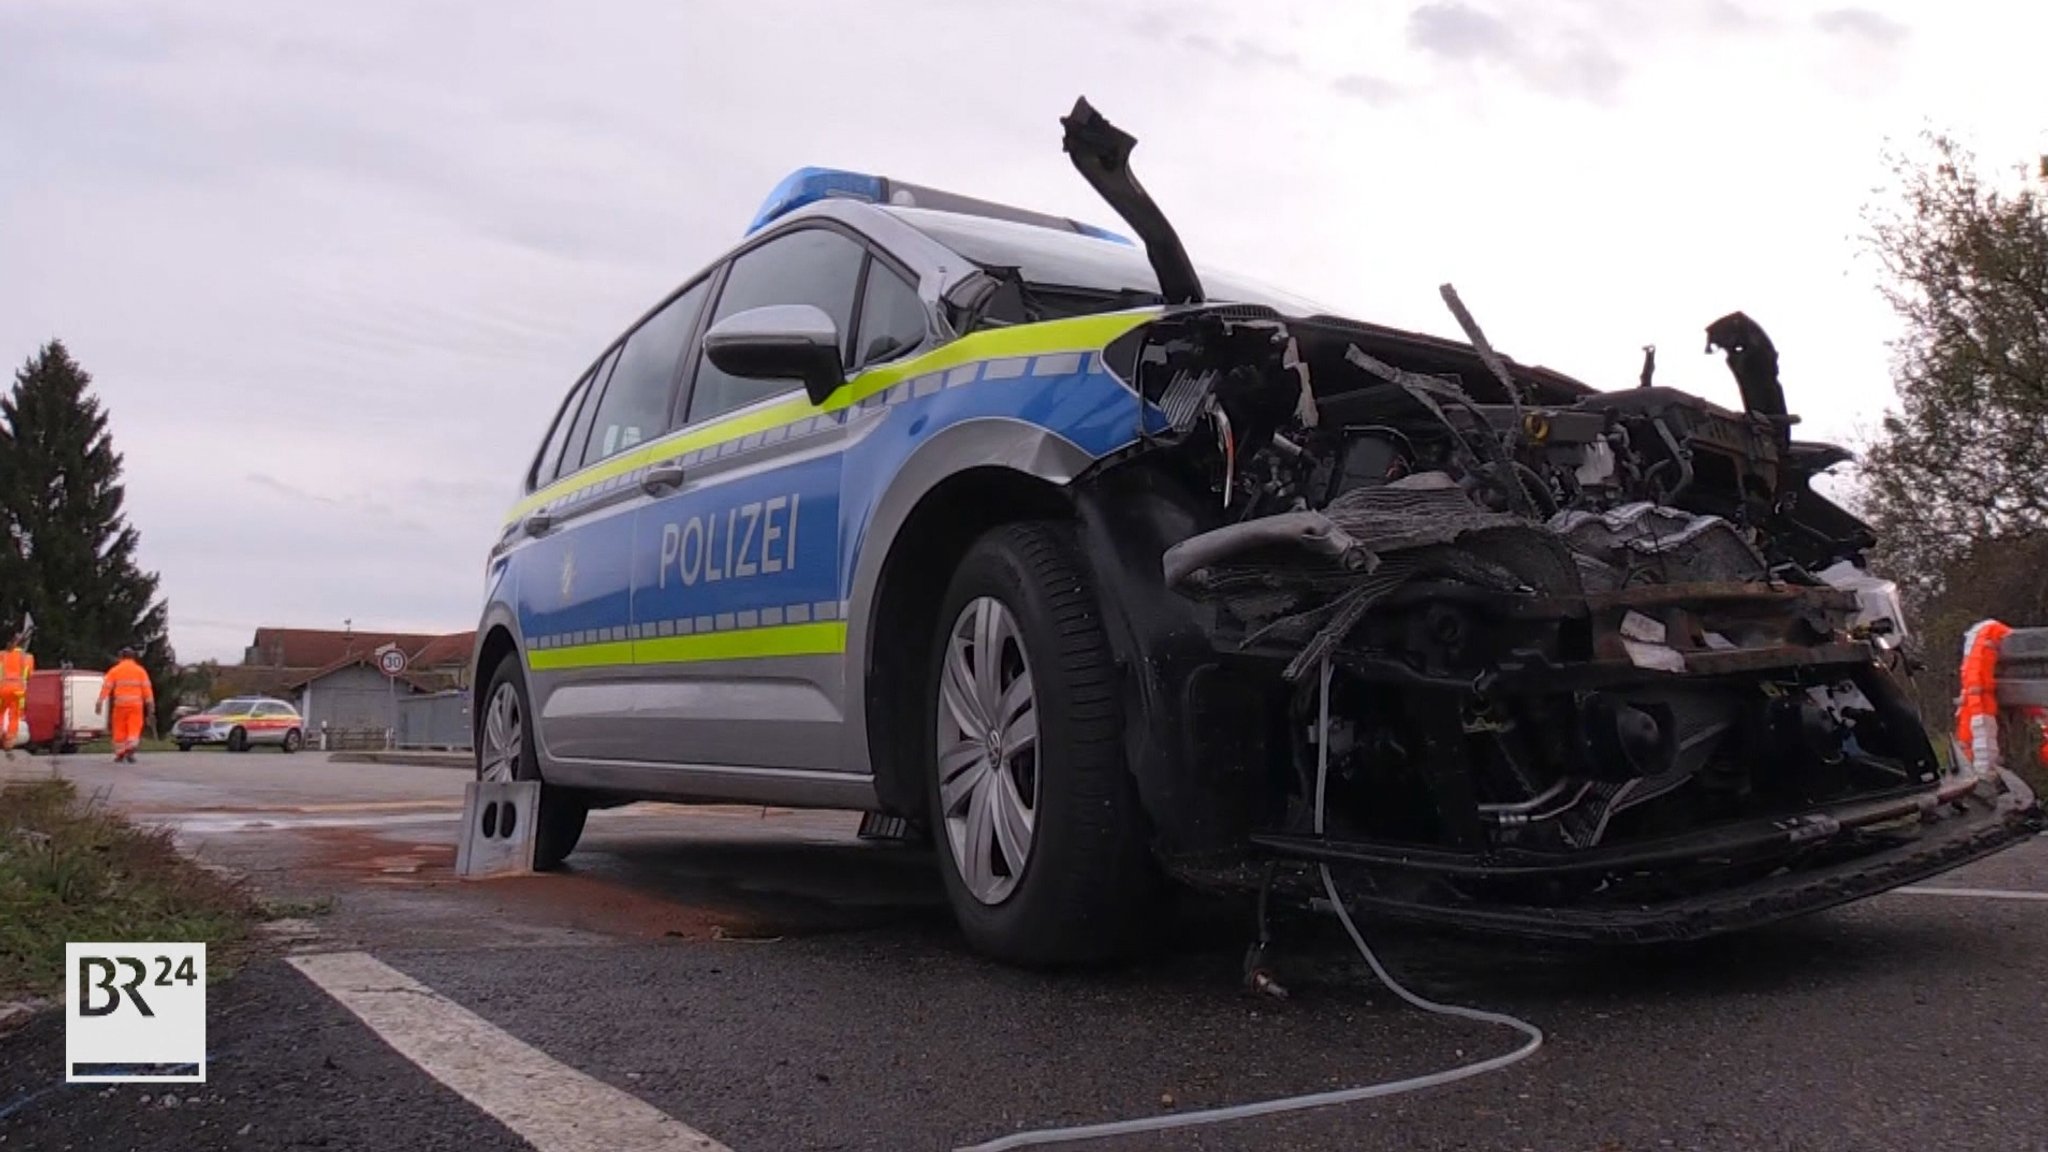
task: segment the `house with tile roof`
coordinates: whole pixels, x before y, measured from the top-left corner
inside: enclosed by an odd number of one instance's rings
[[[440,636],[417,634],[265,627],[257,629],[252,643],[245,651],[243,666],[298,669],[302,670],[324,668],[358,653],[372,653],[387,644],[396,644],[410,655],[439,640]]]
[[[353,733],[394,730],[400,698],[435,694],[468,686],[475,631],[439,634],[264,627],[257,630],[240,666],[222,667],[214,694],[265,694],[292,701],[305,718],[310,738],[322,728]],[[407,656],[407,670],[395,679],[386,677],[378,666],[377,655],[386,645],[399,647]]]

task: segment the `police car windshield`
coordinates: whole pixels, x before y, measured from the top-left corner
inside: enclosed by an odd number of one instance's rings
[[[1158,280],[1142,248],[1055,229],[983,217],[905,207],[889,207],[897,217],[969,260],[986,268],[1014,268],[1027,285],[1072,289],[1118,297],[1146,297],[1126,300],[1117,306],[1159,302]],[[1212,301],[1270,306],[1284,313],[1302,316],[1332,313],[1331,309],[1310,300],[1225,273],[1204,269],[1198,271],[1206,294]]]
[[[252,710],[257,701],[250,699],[235,698],[222,701],[209,710],[214,713],[225,714],[245,713]]]

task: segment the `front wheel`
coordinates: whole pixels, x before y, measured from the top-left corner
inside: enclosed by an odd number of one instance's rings
[[[942,603],[927,675],[929,804],[950,903],[972,945],[997,959],[1026,964],[1086,963],[1114,959],[1142,942],[1164,892],[1148,843],[1148,830],[1123,752],[1124,721],[1115,662],[1073,529],[1061,522],[1023,522],[994,528],[969,548]]]
[[[494,782],[540,779],[528,692],[517,656],[501,659],[492,676],[474,742],[478,757],[478,780]],[[588,803],[575,793],[543,783],[540,787],[533,866],[541,872],[558,868],[575,847],[586,824]]]
[[[226,742],[227,751],[238,753],[247,751],[249,747],[249,739],[247,733],[243,728],[237,727],[230,732]]]
[[[192,742],[180,741],[176,745],[179,752],[189,752],[193,746]]]

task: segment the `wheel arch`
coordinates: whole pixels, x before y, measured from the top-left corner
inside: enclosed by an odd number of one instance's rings
[[[517,658],[520,649],[515,623],[510,611],[500,604],[493,604],[485,614],[480,626],[470,669],[470,688],[472,725],[480,723],[491,677],[498,663],[507,658]]]
[[[855,572],[847,648],[849,677],[846,764],[872,773],[882,809],[898,815],[922,816],[924,800],[912,742],[911,712],[919,698],[908,686],[918,682],[936,605],[968,545],[989,528],[1019,519],[1072,518],[1073,506],[1067,485],[1095,461],[1074,444],[1036,425],[1009,419],[988,419],[956,425],[925,444],[904,463],[872,518]]]

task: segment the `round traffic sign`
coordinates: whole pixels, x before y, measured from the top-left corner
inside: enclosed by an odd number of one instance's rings
[[[378,665],[381,671],[388,676],[395,677],[401,674],[405,669],[407,660],[403,651],[396,648],[388,648],[380,653],[378,657]]]

